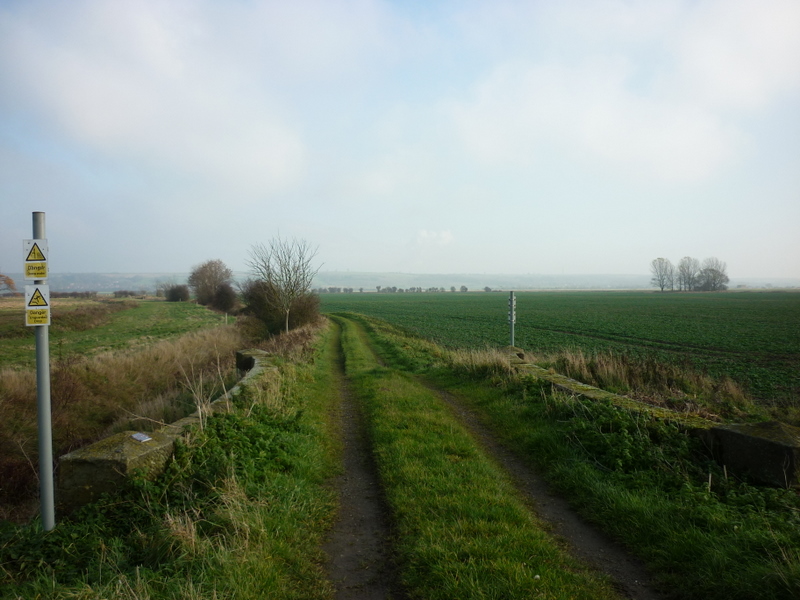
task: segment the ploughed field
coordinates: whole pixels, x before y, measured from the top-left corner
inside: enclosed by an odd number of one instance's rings
[[[517,292],[515,345],[533,353],[551,354],[566,350],[580,350],[586,354],[612,353],[676,364],[704,372],[715,378],[727,376],[742,386],[758,402],[769,404],[797,404],[800,393],[800,293],[787,291],[768,292],[678,293],[630,292]],[[413,333],[453,348],[478,348],[509,345],[510,338],[507,317],[509,293],[505,292],[387,293],[357,293],[321,294],[322,307],[325,312],[348,310],[380,318]]]

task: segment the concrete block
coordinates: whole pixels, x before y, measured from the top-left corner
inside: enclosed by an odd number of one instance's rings
[[[249,371],[254,368],[259,361],[262,362],[270,355],[266,352],[258,349],[245,350],[237,351],[235,355],[236,359],[236,366],[239,371]]]
[[[708,432],[713,439],[713,453],[716,460],[731,472],[747,474],[757,482],[780,487],[794,487],[800,485],[800,428],[774,421],[751,424],[739,424],[721,425],[713,428]]]
[[[163,433],[151,432],[144,434],[151,439],[144,441],[139,441],[132,436],[139,432],[127,431],[109,437],[61,457],[58,472],[58,493],[57,498],[60,511],[68,513],[83,505],[96,499],[103,493],[115,491],[122,482],[136,470],[141,470],[149,477],[154,478],[163,471],[173,452],[174,437]]]

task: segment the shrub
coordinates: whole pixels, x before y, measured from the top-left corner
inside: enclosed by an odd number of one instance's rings
[[[216,290],[210,303],[211,307],[223,312],[230,312],[235,307],[237,300],[237,296],[232,286],[228,283],[222,283]]]
[[[268,284],[262,281],[248,279],[242,287],[242,298],[246,306],[244,312],[260,320],[264,325],[269,333],[278,333],[284,330],[285,322],[285,315],[281,309],[269,302],[269,295]],[[315,294],[310,292],[299,296],[293,301],[289,315],[289,328],[292,329],[315,323],[319,317],[319,297]]]
[[[165,290],[165,296],[167,301],[174,302],[188,301],[190,297],[189,288],[187,285],[179,285],[177,284],[168,286]]]

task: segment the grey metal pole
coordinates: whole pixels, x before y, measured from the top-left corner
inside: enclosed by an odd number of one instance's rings
[[[49,344],[49,325],[40,325],[35,327],[37,382],[37,409],[41,514],[43,529],[50,532],[55,526],[54,488],[51,406]],[[45,212],[33,212],[33,239],[46,239],[45,228]],[[46,280],[36,280],[33,284],[45,284]]]

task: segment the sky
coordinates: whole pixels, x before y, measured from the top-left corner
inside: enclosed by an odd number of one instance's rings
[[[317,260],[323,271],[543,274],[646,274],[654,258],[716,257],[726,263],[730,277],[800,277],[800,3],[796,0],[567,0],[551,1],[477,0],[430,1],[348,0],[0,0],[0,272],[22,272],[22,240],[32,237],[31,212],[45,211],[50,272],[185,272],[208,259],[220,259],[235,271],[246,271],[253,247],[275,238],[304,240],[318,248]]]

